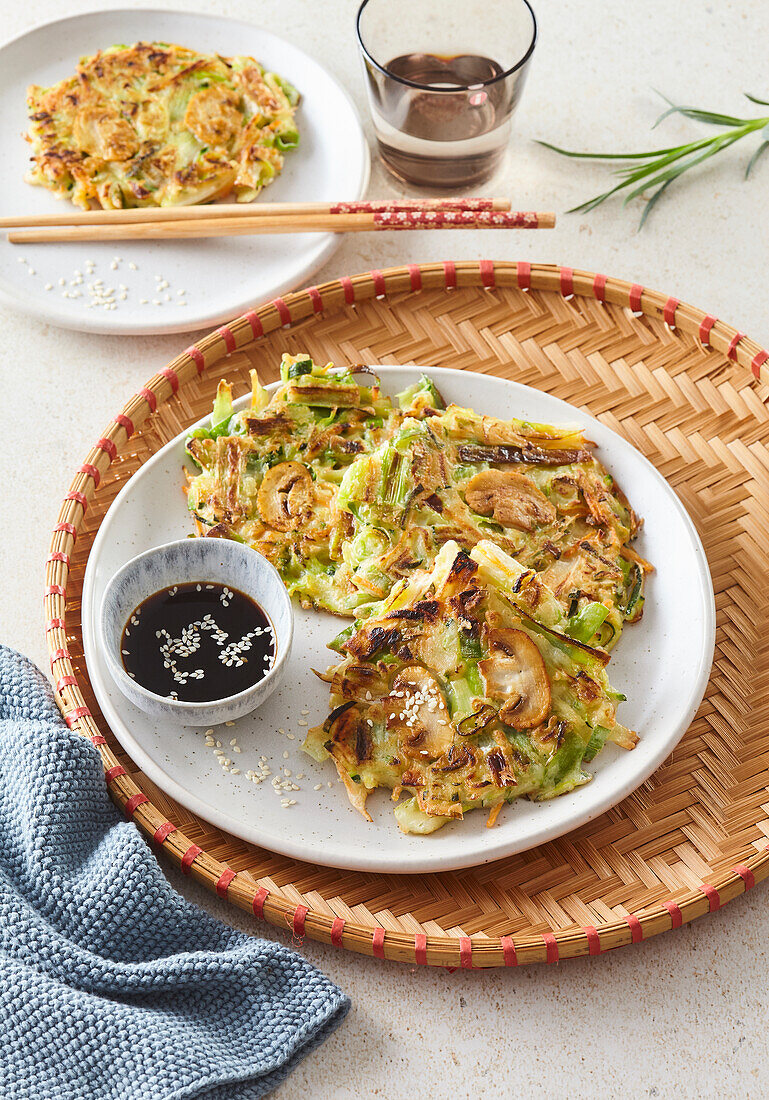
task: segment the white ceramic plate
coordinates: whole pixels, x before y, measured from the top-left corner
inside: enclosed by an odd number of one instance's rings
[[[0,211],[3,215],[61,213],[67,206],[45,189],[23,182],[29,166],[29,147],[23,136],[27,128],[26,89],[31,82],[47,86],[73,73],[78,58],[112,44],[151,40],[173,42],[202,51],[250,55],[292,81],[303,95],[297,116],[301,145],[286,155],[283,173],[262,194],[257,202],[357,200],[364,196],[369,178],[369,152],[356,110],[346,92],[317,62],[291,44],[251,24],[218,17],[150,9],[88,13],[48,23],[17,38],[0,49]],[[212,326],[303,283],[329,258],[339,242],[335,234],[305,234],[264,237],[15,246],[0,238],[0,296],[15,307],[64,327],[99,333],[124,334],[170,333]],[[89,306],[85,263],[95,261],[94,277],[116,289],[117,309]],[[76,271],[84,275],[83,283],[77,284]],[[125,287],[126,299],[119,299],[120,287]],[[169,282],[159,293],[157,281]]]
[[[184,435],[166,445],[123,487],[103,521],[90,554],[83,591],[82,618],[87,667],[99,705],[119,741],[149,778],[183,805],[231,834],[290,856],[339,867],[390,872],[428,872],[480,864],[521,851],[561,835],[599,815],[638,787],[665,759],[687,729],[703,696],[713,658],[715,622],[714,599],[706,558],[695,528],[670,486],[632,446],[600,422],[553,397],[521,385],[471,372],[429,369],[445,399],[504,417],[515,415],[541,422],[580,423],[598,446],[599,457],[619,481],[646,522],[637,544],[639,552],[654,563],[642,623],[627,628],[609,667],[611,682],[629,698],[620,707],[620,719],[640,733],[640,744],[630,753],[608,745],[591,767],[596,778],[585,787],[546,803],[521,801],[505,808],[495,829],[485,828],[486,814],[479,810],[427,837],[404,836],[396,826],[388,791],[375,791],[368,804],[375,822],[369,823],[350,807],[331,763],[319,765],[299,749],[308,726],[322,721],[328,712],[328,689],[310,672],[336,660],[325,645],[343,625],[330,614],[297,610],[294,646],[285,683],[258,712],[216,732],[224,747],[236,736],[243,753],[232,757],[245,773],[264,754],[274,774],[289,769],[301,790],[290,795],[298,804],[284,810],[268,779],[258,787],[241,776],[223,775],[200,730],[156,724],[128,703],[111,681],[95,642],[96,617],[106,582],[131,556],[193,530],[183,493]],[[417,379],[418,368],[376,367],[386,393],[395,393]]]

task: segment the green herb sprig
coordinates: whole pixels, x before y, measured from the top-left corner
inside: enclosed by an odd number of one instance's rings
[[[542,140],[539,144],[562,155],[573,158],[632,162],[613,173],[621,178],[617,185],[573,208],[568,212],[589,212],[618,192],[625,191],[624,204],[652,189],[652,193],[646,200],[639,228],[643,226],[654,207],[671,184],[686,171],[695,167],[750,134],[761,130],[762,141],[749,159],[745,172],[746,180],[769,145],[769,117],[743,118],[676,105],[667,100],[670,106],[655,122],[653,129],[672,114],[679,114],[696,121],[724,128],[720,134],[685,144],[643,152],[611,154],[577,152],[563,149]],[[769,106],[769,102],[746,93],[746,98],[755,104]]]

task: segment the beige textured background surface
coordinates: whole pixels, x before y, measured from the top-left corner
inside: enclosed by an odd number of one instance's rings
[[[360,1097],[505,1097],[521,1093],[562,1097],[760,1096],[769,1091],[766,1039],[767,951],[769,924],[763,886],[727,908],[686,928],[607,956],[518,971],[453,974],[388,965],[306,941],[301,950],[352,995],[355,1007],[344,1026],[279,1089],[280,1099],[311,1096],[344,1100]],[[564,210],[606,186],[606,168],[564,162],[531,143],[536,136],[574,147],[613,150],[673,144],[702,132],[693,122],[670,120],[652,136],[648,128],[661,108],[653,87],[676,100],[720,111],[751,114],[743,90],[769,99],[766,59],[769,9],[763,0],[609,3],[604,0],[535,0],[541,34],[507,162],[490,189],[511,195],[519,207]],[[612,204],[586,217],[562,215],[556,232],[349,237],[315,281],[391,264],[447,258],[536,259],[598,270],[672,293],[736,325],[766,346],[769,342],[765,284],[769,237],[765,215],[769,158],[746,185],[741,172],[750,151],[738,147],[670,190],[641,235],[637,233],[639,211]],[[60,499],[90,444],[137,386],[188,342],[183,337],[109,338],[66,332],[0,310],[3,339],[2,385],[3,445],[1,454],[3,535],[0,545],[0,638],[45,665],[41,607],[42,564]],[[197,2],[196,9],[261,22],[317,56],[353,93],[365,113],[353,28],[356,0],[222,0]],[[54,0],[5,4],[0,22],[3,39],[65,12]],[[278,937],[274,929],[258,925],[171,871],[184,894],[247,931]],[[370,194],[398,193],[375,167]],[[94,3],[68,3],[67,13],[88,10]],[[170,9],[190,6],[165,0]]]

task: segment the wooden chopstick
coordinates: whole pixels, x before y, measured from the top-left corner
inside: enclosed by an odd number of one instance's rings
[[[455,210],[412,210],[370,213],[287,215],[199,220],[189,219],[183,220],[121,224],[69,226],[9,232],[8,241],[15,244],[89,242],[127,240],[154,240],[322,232],[356,232],[399,231],[421,229],[485,229],[518,228],[525,229],[552,228],[555,224],[554,213]]]
[[[471,197],[452,199],[403,199],[369,200],[332,203],[317,202],[295,203],[212,204],[183,207],[156,207],[121,209],[100,209],[85,211],[65,211],[61,213],[37,215],[21,215],[0,217],[0,228],[8,228],[118,224],[198,220],[214,220],[226,217],[249,218],[261,218],[280,215],[337,215],[343,213],[375,213],[391,211],[446,210],[507,211],[511,210],[511,200],[498,197]]]

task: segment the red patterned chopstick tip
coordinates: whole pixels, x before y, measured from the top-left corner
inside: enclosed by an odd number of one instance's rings
[[[494,199],[481,197],[432,200],[405,199],[397,200],[367,200],[343,202],[332,204],[328,211],[333,214],[365,213],[412,212],[428,211],[433,209],[465,211],[493,211]]]
[[[77,529],[72,523],[66,522],[62,522],[55,525],[54,531],[66,533],[72,536],[73,540],[76,540],[77,536]]]
[[[443,261],[444,278],[446,289],[455,289],[457,285],[456,267],[454,261]]]
[[[558,944],[555,936],[551,933],[544,933],[543,938],[546,948],[546,961],[550,964],[559,962],[560,957]]]
[[[64,715],[64,719],[68,727],[71,728],[77,720],[83,717],[92,717],[90,709],[86,706],[80,706],[82,707],[75,708]]]
[[[126,769],[121,765],[116,765],[105,771],[105,779],[108,784],[112,782],[116,778],[120,776],[126,775]]]
[[[539,227],[539,219],[536,212],[457,209],[419,209],[389,210],[373,213],[373,221],[375,228],[396,230],[466,228],[535,229]]]
[[[667,910],[671,918],[671,927],[674,929],[681,928],[683,921],[681,910],[675,902],[670,901],[662,902],[663,907]]]
[[[313,309],[313,312],[317,314],[323,312],[323,306],[322,297],[319,290],[316,286],[309,286],[306,291],[311,301]]]
[[[46,563],[53,563],[57,562],[65,564],[69,568],[70,564],[70,560],[68,555],[60,551],[51,552],[46,559]]]
[[[228,889],[236,874],[231,868],[225,868],[216,883],[215,888],[217,895],[223,898],[227,896]]]
[[[736,362],[737,356],[737,348],[742,339],[745,337],[745,333],[737,331],[731,340],[726,353],[728,359]]]
[[[482,284],[485,288],[490,289],[495,288],[496,282],[496,276],[493,261],[487,260],[481,260],[479,263],[479,268]]]
[[[524,290],[529,290],[531,286],[531,263],[524,261],[518,261],[516,264],[516,278],[519,289]]]
[[[594,926],[584,926],[583,931],[588,942],[589,952],[590,956],[598,955],[602,953],[599,934]]]
[[[466,936],[462,936],[459,940],[460,967],[467,969],[473,968],[472,953],[472,941],[470,937]]]
[[[769,352],[762,350],[756,354],[751,363],[751,370],[754,376],[758,380],[760,380],[760,369],[763,364],[769,357]]]
[[[385,954],[384,944],[385,936],[385,929],[378,927],[373,930],[372,937],[372,953],[375,958],[385,959]]]
[[[79,468],[79,472],[91,477],[94,481],[96,487],[98,487],[101,476],[97,467],[90,463],[83,463]]]
[[[205,359],[203,354],[196,346],[192,345],[185,349],[184,354],[190,358],[195,363],[198,374],[202,374],[205,367]]]
[[[502,948],[504,967],[513,967],[518,965],[517,955],[513,939],[510,935],[501,936],[500,940]]]
[[[294,936],[300,938],[305,935],[305,922],[309,910],[307,906],[299,904],[295,908],[292,920],[292,931]]]
[[[261,319],[255,311],[251,310],[246,312],[243,316],[250,325],[254,338],[259,338],[264,335],[264,331]]]
[[[573,285],[573,269],[568,267],[561,267],[559,279],[560,287],[560,292],[564,298],[572,296],[574,292]]]
[[[136,396],[144,399],[153,414],[157,410],[157,400],[154,392],[147,387],[142,387],[138,392]]]
[[[259,887],[256,891],[252,903],[252,910],[254,915],[260,919],[264,919],[264,905],[266,900],[269,895],[269,890],[264,887]]]
[[[418,965],[426,965],[427,961],[427,954],[426,950],[427,944],[427,938],[425,934],[415,934],[414,938],[415,944],[415,960]]]
[[[134,434],[135,430],[133,422],[130,417],[123,413],[119,413],[115,418],[115,423],[116,423],[125,430],[127,437],[129,438]]]
[[[607,276],[602,274],[596,274],[593,281],[593,292],[594,296],[598,301],[605,302],[605,291],[607,280]]]
[[[53,618],[48,621],[46,628],[46,633],[47,633],[55,629],[65,629],[66,625],[65,620],[60,618]]]
[[[634,312],[642,312],[642,299],[643,287],[638,284],[633,284],[629,293],[629,308]]]
[[[410,282],[410,287],[412,291],[418,291],[422,289],[422,274],[419,265],[413,264],[409,264],[408,267]]]
[[[98,441],[96,445],[97,448],[108,455],[111,461],[115,460],[117,452],[117,448],[113,441],[110,440],[105,437],[101,437]]]
[[[331,944],[336,947],[342,947],[342,936],[345,924],[344,919],[337,917],[333,920],[330,937]]]
[[[347,276],[339,278],[339,282],[343,289],[344,295],[345,303],[349,305],[355,303],[355,290],[351,278]]]
[[[272,304],[278,313],[283,327],[290,325],[292,320],[289,308],[282,297],[277,297],[272,302]]]
[[[667,300],[663,309],[663,316],[664,320],[671,328],[675,327],[675,316],[677,308],[680,304],[679,300],[674,297],[669,297]]]
[[[703,883],[699,888],[704,895],[707,897],[709,904],[709,911],[713,912],[717,910],[721,907],[721,900],[718,891],[711,884]]]
[[[162,844],[172,832],[177,831],[177,827],[170,821],[166,821],[159,826],[155,831],[152,838],[155,843]]]
[[[369,274],[373,282],[376,298],[382,298],[386,296],[386,290],[385,279],[380,269],[372,269]]]
[[[711,331],[717,320],[713,315],[706,315],[701,322],[699,328],[699,338],[702,344],[709,347],[709,336]]]
[[[643,941],[643,929],[639,919],[633,914],[627,914],[624,918],[630,929],[631,933],[631,940],[634,944]]]
[[[202,854],[202,849],[198,846],[192,843],[182,856],[181,861],[181,869],[183,874],[190,874],[192,865],[195,859]]]
[[[745,885],[745,891],[752,889],[755,885],[755,879],[752,871],[745,864],[741,864],[734,867],[732,870],[742,878]]]
[[[158,373],[165,378],[169,382],[173,394],[177,394],[180,385],[177,372],[172,368],[168,367],[164,367]]]
[[[142,792],[138,792],[128,798],[125,804],[124,809],[125,816],[129,819],[131,819],[139,805],[149,802],[148,796]]]
[[[88,502],[84,494],[78,491],[69,491],[64,498],[66,500],[71,500],[81,505],[85,513],[88,506]]]
[[[217,334],[221,337],[225,345],[226,350],[228,354],[232,353],[237,347],[235,337],[228,325],[223,325],[215,330]]]

